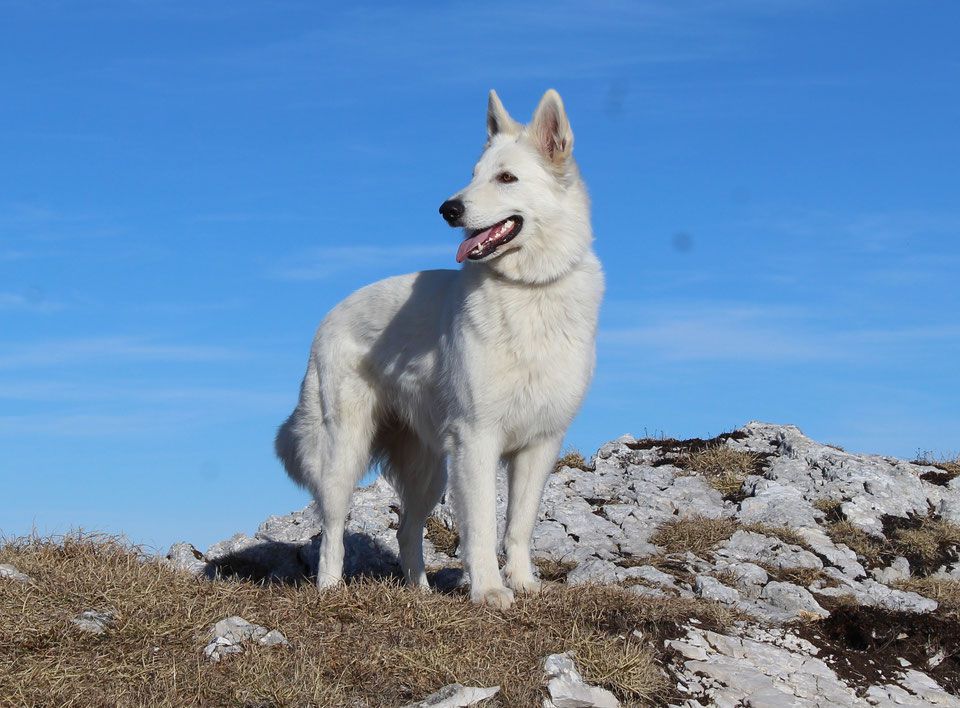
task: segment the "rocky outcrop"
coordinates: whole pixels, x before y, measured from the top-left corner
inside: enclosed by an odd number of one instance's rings
[[[666,645],[676,659],[669,668],[690,705],[867,705],[960,705],[922,666],[902,666],[858,684],[826,657],[838,647],[818,646],[816,632],[798,629],[840,621],[849,611],[879,613],[888,621],[936,615],[938,602],[898,585],[918,574],[960,579],[955,537],[948,534],[960,520],[960,479],[933,467],[882,456],[853,454],[809,439],[795,427],[755,422],[711,440],[650,440],[624,436],[601,447],[591,461],[575,467],[561,465],[549,479],[533,538],[533,554],[552,580],[574,584],[593,583],[616,584],[649,597],[698,597],[733,607],[751,619],[730,636],[684,627]],[[186,543],[173,546],[167,561],[187,571],[210,576],[237,575],[285,581],[307,578],[315,571],[320,528],[312,504],[300,511],[267,519],[251,537],[240,533],[201,552]],[[382,576],[397,573],[397,497],[387,482],[380,479],[355,493],[346,536],[346,575]],[[452,512],[444,501],[435,512],[423,545],[434,586],[448,590],[464,583]],[[685,546],[663,530],[684,528],[698,543]],[[501,525],[506,504],[504,479],[500,479],[498,502]]]

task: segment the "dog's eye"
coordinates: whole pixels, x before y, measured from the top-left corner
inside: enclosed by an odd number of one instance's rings
[[[505,184],[517,182],[517,177],[511,173],[505,171],[498,174],[496,178],[498,182]]]

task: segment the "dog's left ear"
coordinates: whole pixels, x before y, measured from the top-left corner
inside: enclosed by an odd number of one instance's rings
[[[553,163],[559,165],[566,161],[572,154],[574,137],[560,95],[553,89],[548,89],[542,98],[535,112],[529,127],[530,134],[541,153]]]
[[[518,133],[520,129],[520,125],[510,117],[499,98],[495,90],[491,90],[488,99],[487,126],[488,138],[491,139],[496,135],[501,133],[512,134]]]

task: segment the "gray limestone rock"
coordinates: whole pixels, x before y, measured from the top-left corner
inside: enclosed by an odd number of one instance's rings
[[[909,561],[903,557],[896,557],[888,567],[873,570],[871,574],[875,580],[883,584],[888,585],[900,580],[904,580],[910,578],[910,568]]]
[[[727,604],[733,604],[740,600],[740,593],[735,589],[722,584],[719,580],[710,576],[699,575],[695,577],[694,592],[699,596],[705,599],[712,600]]]
[[[0,564],[0,580],[8,580],[13,582],[26,583],[30,582],[31,577],[21,572],[15,567],[9,564]]]
[[[605,689],[585,683],[575,664],[571,652],[560,654],[554,654],[547,657],[544,662],[544,678],[550,698],[543,702],[544,708],[619,708],[620,702],[611,692]]]
[[[760,593],[760,598],[772,605],[798,617],[805,615],[812,615],[820,617],[829,617],[829,612],[819,605],[809,591],[797,585],[790,583],[773,581],[767,584]]]
[[[500,690],[499,685],[487,688],[465,686],[456,683],[448,685],[419,702],[413,704],[409,704],[404,708],[465,708],[469,706],[477,705],[495,696]]]
[[[204,649],[203,653],[210,661],[218,662],[226,655],[243,652],[243,644],[252,642],[271,647],[289,645],[286,637],[277,630],[269,630],[265,627],[251,623],[239,616],[232,616],[217,622],[211,630],[209,636],[209,642]]]
[[[180,542],[172,545],[165,557],[165,562],[169,565],[177,570],[196,575],[202,575],[206,573],[208,564],[205,556],[190,543]]]
[[[731,538],[719,546],[715,553],[717,557],[731,561],[748,562],[756,564],[760,563],[780,569],[789,568],[822,569],[823,562],[814,554],[798,546],[787,544],[776,538],[742,530],[734,533]]]

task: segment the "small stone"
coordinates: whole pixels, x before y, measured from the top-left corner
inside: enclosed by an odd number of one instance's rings
[[[270,631],[257,641],[262,645],[267,646],[288,645],[289,643],[286,637],[282,633],[275,629]]]
[[[243,652],[243,643],[254,641],[264,646],[283,646],[288,644],[286,637],[277,630],[269,630],[265,627],[251,623],[238,616],[232,616],[217,622],[210,632],[210,640],[203,651],[205,656],[212,661],[217,662],[225,655]]]
[[[0,580],[7,580],[24,583],[30,582],[31,577],[21,572],[15,567],[9,564],[0,564]]]
[[[466,686],[456,683],[448,685],[419,702],[405,706],[405,708],[464,708],[478,704],[496,695],[500,690],[500,685],[487,688]]]
[[[104,612],[93,610],[85,610],[77,617],[70,621],[82,631],[94,634],[102,634],[115,625],[115,617],[114,613],[108,611]]]

